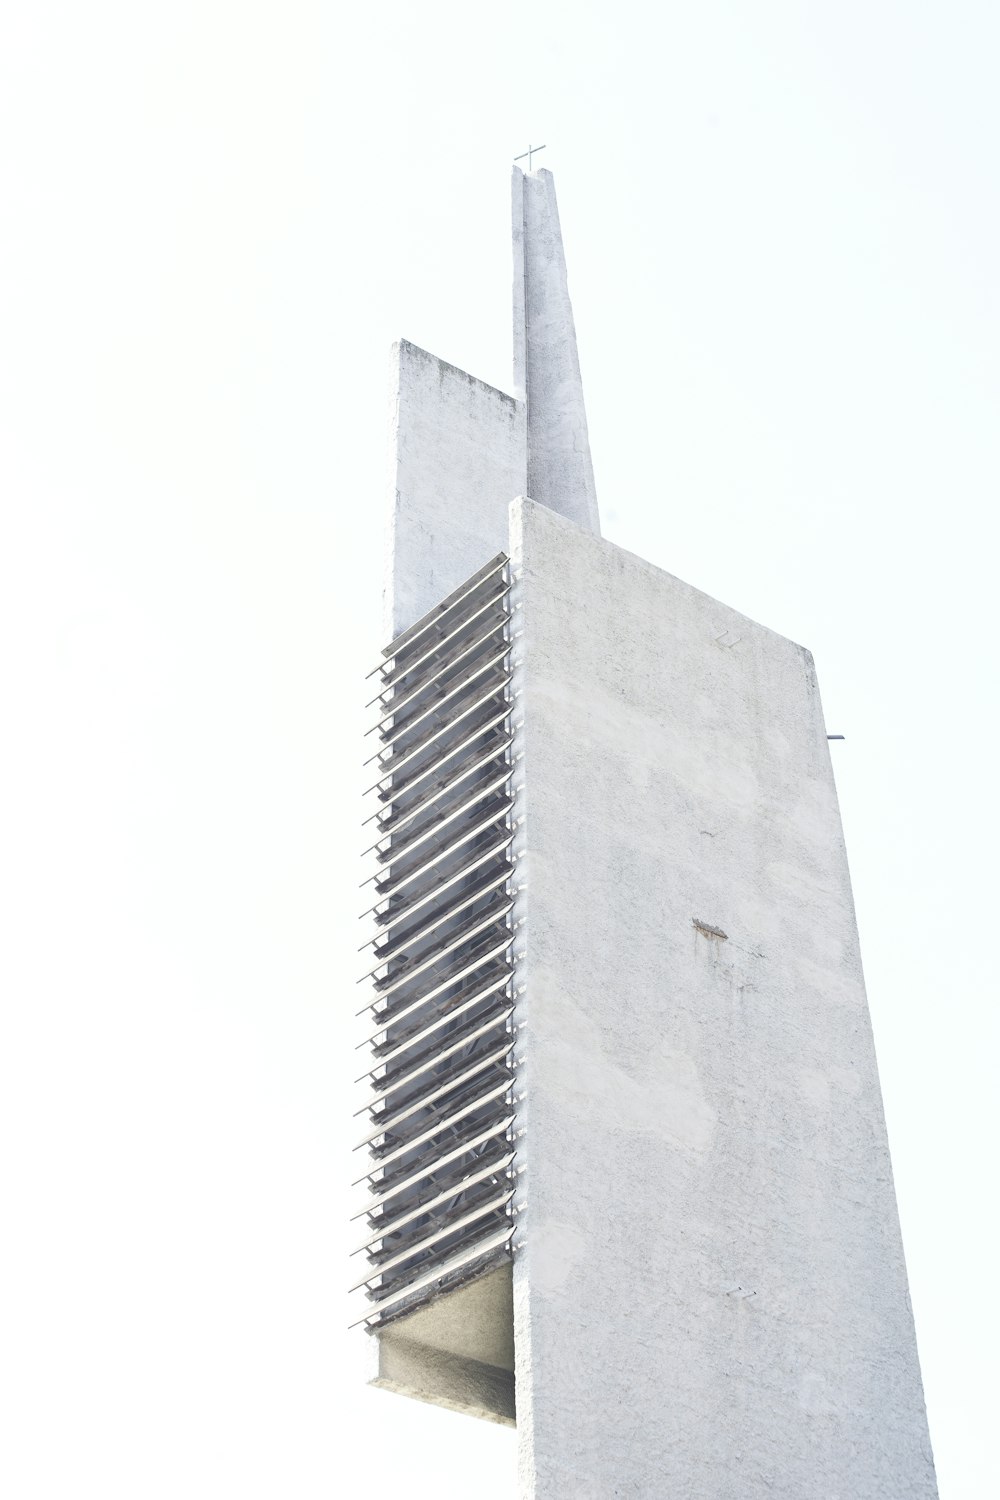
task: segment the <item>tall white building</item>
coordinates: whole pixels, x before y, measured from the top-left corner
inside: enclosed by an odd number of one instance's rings
[[[513,171],[514,394],[499,391],[405,342],[397,347],[385,650],[372,682],[367,1044],[371,1099],[362,1116],[357,1291],[376,1384],[518,1426],[522,1500],[689,1497],[693,1500],[922,1500],[936,1489],[845,850],[815,670],[808,651],[601,538],[579,367],[552,176]]]

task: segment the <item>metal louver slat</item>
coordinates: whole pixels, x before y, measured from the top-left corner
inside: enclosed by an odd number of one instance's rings
[[[381,1032],[395,1026],[397,1022],[432,1000],[436,999],[455,984],[504,953],[513,941],[513,934],[508,931],[507,935],[497,944],[477,953],[473,960],[463,968],[450,974],[432,990],[409,1002],[398,1010],[391,1008],[376,1013],[376,1018],[382,1020]],[[358,1015],[363,1015],[385,996],[376,996]]]
[[[420,1134],[403,1142],[382,1156],[374,1155],[365,1176],[356,1180],[351,1186],[358,1185],[420,1146],[474,1114],[480,1106],[505,1096],[510,1088],[510,1080],[494,1086],[450,1114],[428,1111],[434,1116],[433,1123]]]
[[[356,1327],[364,1323],[369,1324],[400,1304],[409,1302],[414,1306],[419,1305],[415,1295],[450,1279],[454,1285],[462,1285],[459,1273],[467,1270],[477,1262],[482,1264],[486,1256],[494,1252],[505,1250],[515,1227],[511,1220],[503,1230],[447,1259],[407,1285],[393,1295],[382,1298],[360,1318],[354,1321],[349,1327]]]
[[[494,1122],[484,1131],[461,1143],[455,1148],[441,1156],[432,1158],[415,1172],[401,1179],[369,1201],[364,1208],[351,1216],[351,1222],[373,1214],[396,1196],[409,1193],[415,1185],[452,1165],[466,1155],[504,1137],[512,1122],[512,1117],[507,1115]],[[454,1186],[449,1191],[454,1192]]]
[[[439,630],[444,619],[466,604],[488,579],[506,569],[508,559],[505,554],[499,553],[462,585],[450,594],[436,607],[395,638],[382,652],[384,658],[398,660],[400,656],[412,648],[418,639],[432,629]]]
[[[503,820],[505,828],[509,807],[505,801],[496,806],[492,806],[487,814],[465,830],[450,844],[432,846],[424,858],[410,870],[395,879],[392,871],[379,871],[362,884],[375,883],[381,901],[391,898],[402,888],[425,874],[429,870],[451,856],[454,851],[486,829]]]
[[[472,702],[459,705],[462,710],[441,724],[431,724],[427,732],[404,750],[402,746],[389,748],[369,757],[363,765],[370,765],[377,760],[381,760],[381,770],[375,785],[379,787],[386,778],[396,774],[443,738],[453,736],[460,723],[465,734],[466,718],[472,718],[487,706],[492,710],[510,683],[510,672],[494,678],[483,691],[483,684],[478,684],[477,693]]]
[[[368,1218],[369,1230],[360,1247],[372,1264],[352,1291],[364,1290],[371,1304],[359,1321],[371,1327],[479,1274],[510,1255],[514,1152],[510,1142],[515,1006],[512,985],[512,760],[509,575],[506,557],[500,554],[384,649],[380,675],[378,735],[378,811],[364,821],[377,823],[378,838],[364,853],[382,866],[363,883],[375,885],[373,904],[364,915],[379,930],[362,945],[376,962],[364,979],[372,996],[360,1014],[373,1012],[367,1080],[371,1096],[360,1110],[372,1122],[357,1149],[368,1152],[368,1202],[355,1217]]]
[[[427,812],[471,775],[478,771],[489,775],[489,769],[510,745],[510,734],[503,741],[493,744],[476,760],[472,760],[456,769],[452,775],[439,783],[402,813],[392,813],[391,808],[384,808],[377,814],[379,826],[378,843],[384,843],[385,838],[395,838],[414,821],[426,817]]]
[[[385,794],[382,800],[389,805],[380,807],[364,820],[363,827],[375,822],[382,828],[390,826],[388,819],[397,818],[400,823],[405,814],[419,812],[442,790],[451,788],[479,767],[471,767],[464,759],[458,766],[439,773],[438,780],[430,783],[414,801],[406,801],[413,789],[427,778],[423,773],[404,783],[399,783],[398,788]],[[498,756],[509,749],[513,739],[512,734],[505,729],[492,736],[487,736],[486,729],[495,725],[477,727],[469,738],[479,743],[484,761],[491,755]],[[436,772],[440,763],[436,762],[429,769]],[[396,814],[394,810],[398,806],[406,810]],[[507,718],[505,713],[500,718]]]
[[[390,1082],[380,1078],[376,1085],[384,1098],[400,1089],[427,1070],[446,1060],[493,1029],[497,1029],[513,1014],[513,1006],[508,1006],[501,1010],[491,1012],[486,1020],[470,1031],[465,1032],[451,1047],[443,1049],[434,1048],[428,1059],[402,1074],[393,1075]],[[373,1100],[354,1113],[356,1117],[364,1113],[377,1101]],[[403,1051],[410,1050],[408,1045]]]
[[[510,981],[510,974],[505,967],[504,972],[490,984],[463,998],[460,1005],[449,1004],[447,1010],[436,1009],[433,1014],[433,1020],[408,1035],[394,1047],[386,1051],[375,1050],[372,1069],[354,1081],[361,1082],[379,1068],[414,1049],[434,1031],[451,1023],[490,995],[507,987]],[[427,997],[420,997],[390,1022],[386,1022],[365,1040],[371,1044],[391,1026],[395,1028],[398,1022],[413,1014],[427,1003]]]
[[[512,736],[508,734],[491,742],[478,760],[460,765],[457,769],[427,790],[417,801],[406,806],[405,811],[394,813],[393,805],[379,810],[371,821],[378,821],[380,835],[394,835],[413,821],[423,816],[428,808],[436,804],[442,796],[454,791],[455,787],[468,778],[486,770],[496,760],[507,751],[512,741]]]
[[[455,1185],[450,1185],[432,1198],[418,1202],[404,1213],[379,1222],[377,1229],[364,1241],[350,1252],[351,1256],[359,1253],[398,1231],[414,1220],[440,1206],[456,1195]],[[511,1151],[463,1178],[461,1186],[463,1191],[491,1177],[504,1173],[513,1160],[515,1153]]]
[[[505,642],[504,647],[480,666],[467,678],[461,680],[439,699],[399,726],[393,729],[386,737],[383,749],[363,763],[369,764],[376,760],[383,760],[386,753],[391,752],[394,744],[402,736],[409,733],[433,714],[437,714],[444,705],[460,695],[472,682],[476,682],[504,659],[509,654],[509,645]]]
[[[436,669],[417,683],[408,687],[398,698],[394,696],[386,706],[378,721],[365,732],[365,737],[382,729],[386,724],[442,678],[454,671],[462,661],[488,642],[496,642],[496,624],[479,637],[463,647],[457,655],[442,662],[435,663]],[[510,617],[504,612],[497,623],[506,624]]]
[[[461,1088],[472,1079],[489,1070],[492,1065],[504,1059],[513,1047],[513,1038],[506,1037],[502,1046],[475,1062],[473,1066],[453,1076],[446,1076],[444,1082],[392,1113],[384,1121],[380,1115],[373,1115],[373,1120],[377,1127],[360,1141],[355,1149],[371,1144],[381,1137],[398,1135],[398,1126],[415,1114],[426,1112],[429,1105]]]
[[[508,686],[510,679],[508,674],[491,683],[483,693],[477,697],[452,719],[429,732],[406,751],[383,751],[362,763],[366,766],[378,760],[383,763],[376,785],[380,785],[388,776],[396,774],[404,766],[444,736],[453,733],[457,726],[486,705],[495,701],[499,694]],[[385,754],[391,754],[391,759],[386,763]]]
[[[457,881],[463,878],[509,846],[513,838],[513,832],[506,831],[503,838],[464,867],[440,881],[430,890],[406,906],[392,908],[383,915],[378,909],[385,904],[386,897],[361,915],[367,916],[377,913],[376,919],[385,932],[400,921],[412,916],[413,912],[438,896]],[[359,947],[359,952],[370,944],[366,943]]]
[[[513,1195],[513,1187],[507,1187],[504,1192],[491,1201],[443,1226],[422,1240],[413,1240],[404,1250],[385,1261],[370,1268],[369,1274],[351,1287],[351,1291],[357,1290],[382,1276],[386,1272],[410,1260],[415,1256],[468,1225],[491,1214],[495,1209],[506,1206]]]
[[[480,920],[473,919],[472,923],[451,937],[449,941],[419,963],[374,981],[375,987],[379,992],[375,1000],[385,1000],[402,986],[411,983],[415,978],[438,965],[443,959],[462,949],[470,940],[492,926],[500,918],[508,915],[513,905],[513,899],[507,899],[503,906]],[[383,959],[365,978],[370,978],[390,961]]]
[[[442,650],[458,636],[464,633],[497,603],[506,598],[507,586],[504,580],[500,589],[490,597],[470,615],[416,659],[404,664],[398,675],[409,677],[426,662],[439,655]],[[393,679],[397,674],[390,669],[376,668],[376,672],[382,670],[388,672],[382,689],[375,697],[365,704],[366,708],[371,707],[382,700],[388,692],[393,691]],[[369,678],[375,673],[368,673]]]
[[[390,778],[389,772],[377,782],[366,788],[363,796],[378,789],[381,800],[386,801],[398,794],[406,793],[450,759],[467,748],[468,744],[509,717],[509,706],[505,701],[498,712],[490,711],[490,717],[470,730],[466,726],[462,731],[465,737],[456,744],[446,739],[441,753],[422,769],[405,778],[399,777],[397,773],[392,773],[393,786],[387,789],[382,789],[382,782]],[[366,819],[364,826],[378,816],[377,812]],[[495,693],[490,700],[496,702]]]
[[[445,911],[426,913],[420,924],[399,934],[390,934],[389,941],[373,950],[382,962],[389,962],[403,948],[409,945],[423,942],[426,937],[444,923],[450,921],[469,906],[482,900],[484,896],[489,895],[509,878],[508,872],[503,871],[481,877],[471,890],[454,898]],[[383,935],[379,934],[375,942],[380,941]]]
[[[374,844],[364,850],[363,854],[374,853],[381,862],[403,858],[461,815],[484,800],[489,794],[508,782],[512,774],[512,766],[506,765],[502,774],[467,797],[456,808],[444,813],[437,813],[415,830],[411,830],[403,843],[394,845],[383,851],[381,847],[389,839],[395,838],[391,830],[385,830]],[[430,806],[436,806],[436,800]]]

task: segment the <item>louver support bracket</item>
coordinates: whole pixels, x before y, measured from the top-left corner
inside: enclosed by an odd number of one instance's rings
[[[359,1113],[369,1118],[357,1150],[367,1153],[364,1174],[370,1199],[355,1217],[368,1223],[355,1255],[363,1258],[353,1292],[364,1294],[368,1306],[357,1320],[374,1330],[479,1277],[510,1258],[513,1223],[512,1068],[513,1028],[511,639],[508,557],[501,553],[382,651],[384,660],[369,676],[378,680],[370,739],[377,743],[377,777],[367,791],[380,805],[365,821],[375,872],[364,882],[376,935],[363,944],[366,1030],[368,1101]]]

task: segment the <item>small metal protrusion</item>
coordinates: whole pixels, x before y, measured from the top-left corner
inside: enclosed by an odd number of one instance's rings
[[[532,156],[545,149],[546,145],[532,146],[530,144],[527,151],[514,158],[515,163],[526,158],[528,159],[528,171],[531,172],[532,168]]]

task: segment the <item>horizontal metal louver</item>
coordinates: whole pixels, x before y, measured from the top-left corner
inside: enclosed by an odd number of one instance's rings
[[[510,1143],[513,1029],[511,891],[510,583],[507,560],[501,553],[384,650],[384,662],[371,673],[380,688],[369,704],[378,717],[368,734],[379,748],[366,764],[378,764],[369,792],[380,805],[365,821],[375,871],[364,883],[377,934],[362,946],[371,998],[359,1014],[372,1013],[367,1035],[369,1102],[357,1113],[368,1117],[358,1149],[369,1153],[362,1178],[371,1196],[356,1218],[368,1220],[357,1250],[365,1268],[351,1291],[363,1291],[369,1305],[358,1321],[373,1326],[412,1310],[445,1289],[460,1285],[510,1254],[513,1150]]]

